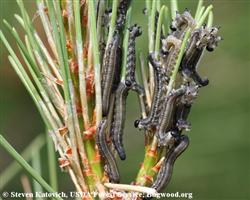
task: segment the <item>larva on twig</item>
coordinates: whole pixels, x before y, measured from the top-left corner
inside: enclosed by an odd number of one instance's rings
[[[176,106],[175,119],[176,126],[181,133],[182,130],[186,130],[186,131],[190,130],[191,126],[191,125],[187,120],[192,105],[198,94],[199,88],[200,87],[195,84],[189,84],[185,93],[182,97],[180,97],[178,102]]]
[[[112,90],[114,87],[114,82],[118,82],[117,81],[115,77],[117,70],[119,73],[120,64],[119,60],[121,55],[121,49],[119,48],[120,38],[118,32],[115,32],[112,40],[110,46],[110,50],[108,47],[107,52],[108,53],[105,52],[103,63],[103,70],[102,89],[102,98],[103,112],[103,116],[107,116],[109,108],[110,97]]]
[[[175,37],[182,40],[188,28],[194,29],[193,28],[195,27],[196,23],[191,14],[188,10],[185,10],[183,14],[181,14],[177,12],[176,17],[172,22],[170,26],[170,28],[172,31],[171,35],[172,34]]]
[[[167,97],[163,105],[163,109],[160,116],[159,123],[157,127],[156,136],[158,140],[158,144],[159,146],[163,146],[167,145],[167,140],[166,142],[167,137],[166,133],[169,132],[174,125],[174,121],[175,105],[177,98],[184,94],[186,90],[186,88],[187,87],[183,86],[182,87],[170,93]]]
[[[151,64],[154,70],[154,80],[155,84],[154,88],[153,99],[152,103],[151,108],[147,117],[148,118],[140,119],[142,120],[137,120],[134,122],[134,126],[140,128],[147,128],[151,127],[157,116],[157,114],[159,110],[160,103],[162,98],[161,99],[162,94],[161,96],[163,86],[162,83],[161,72],[160,67],[161,69],[161,63],[157,61],[156,60],[153,55],[154,54],[150,54],[149,57],[149,61]]]
[[[174,145],[167,154],[163,164],[160,169],[159,173],[157,175],[156,179],[153,183],[151,187],[156,189],[158,193],[159,192],[162,191],[168,184],[170,181],[172,175],[173,169],[174,164],[176,159],[186,150],[189,144],[189,140],[188,136],[184,135],[183,135],[181,136],[180,137],[178,142],[177,140],[177,145]]]
[[[180,49],[181,43],[181,41],[173,36],[169,35],[166,39],[162,40],[162,45],[163,51],[168,53],[159,61],[157,61],[155,57],[151,53],[149,56],[149,61],[151,64],[154,70],[154,86],[153,99],[150,111],[147,117],[147,118],[142,119],[140,120],[136,120],[134,123],[135,127],[144,128],[148,129],[153,127],[151,126],[155,126],[155,122],[158,121],[164,96],[167,92],[167,84],[170,77],[174,68],[175,63]]]
[[[136,57],[135,50],[135,41],[136,37],[140,36],[142,33],[141,28],[136,24],[129,28],[129,33],[128,48],[127,59],[126,68],[125,83],[128,87],[132,87],[135,84],[137,84],[135,78]]]
[[[128,93],[129,89],[124,82],[120,82],[115,94],[115,101],[114,116],[112,124],[111,133],[112,140],[116,150],[121,160],[125,160],[126,158],[125,150],[124,149],[122,139],[125,121],[126,113],[126,100]]]
[[[189,42],[184,55],[181,62],[180,69],[185,79],[190,78],[195,81],[195,82],[201,86],[205,86],[208,85],[209,81],[207,78],[202,79],[198,73],[197,70],[198,65],[200,58],[201,58],[205,48],[209,51],[213,51],[217,45],[217,44],[221,39],[221,37],[217,36],[218,30],[218,28],[214,27],[210,28],[202,27],[193,31]]]
[[[119,181],[119,173],[117,165],[114,157],[112,153],[107,144],[106,139],[106,134],[105,134],[107,126],[107,121],[106,119],[101,121],[98,127],[97,132],[96,138],[96,142],[100,151],[101,156],[103,157],[106,163],[107,167],[107,171],[109,178],[111,182],[118,183]]]
[[[161,56],[161,59],[160,59],[163,70],[164,70],[163,75],[164,79],[168,82],[168,80],[169,80],[173,70],[176,63],[177,57],[178,57],[181,46],[181,40],[180,40],[175,37],[171,35],[170,34],[167,38],[162,40],[162,51],[166,53],[166,55]]]
[[[131,0],[121,0],[117,10],[117,16],[116,25],[117,29],[119,29],[120,30],[123,26],[125,23],[127,10],[129,6]]]
[[[126,67],[125,84],[122,80],[119,85],[116,91],[115,97],[115,101],[114,118],[112,126],[112,140],[115,147],[121,160],[125,160],[126,158],[125,150],[124,149],[122,139],[125,120],[126,110],[126,100],[128,93],[129,90],[132,89],[136,91],[139,87],[135,79],[135,68],[136,62],[135,45],[135,41],[136,37],[140,36],[142,32],[141,33],[140,27],[135,24],[135,25],[130,28],[129,29],[129,34],[128,51]]]

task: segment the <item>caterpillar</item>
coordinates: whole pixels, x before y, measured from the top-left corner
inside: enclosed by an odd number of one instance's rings
[[[135,77],[136,60],[135,45],[135,39],[142,34],[141,28],[135,24],[135,25],[129,28],[130,33],[129,36],[128,49],[127,62],[126,71],[125,82],[128,87],[131,87],[131,90],[135,91],[138,94],[141,106],[141,109],[144,110],[146,109],[146,105],[145,94],[144,88],[137,83]]]
[[[156,179],[153,183],[151,187],[156,189],[158,193],[159,192],[162,191],[168,184],[169,183],[173,172],[173,168],[175,161],[187,148],[189,144],[189,140],[188,136],[184,135],[182,135],[177,142],[177,144],[172,147],[168,153],[167,151],[166,159],[165,159],[163,164],[160,169],[159,173],[157,175]]]
[[[156,124],[154,123],[158,120],[164,96],[167,92],[167,84],[173,71],[176,60],[176,58],[178,55],[181,45],[181,41],[173,36],[169,35],[166,39],[162,40],[162,48],[164,52],[168,52],[167,54],[158,61],[154,58],[153,54],[149,54],[149,61],[151,64],[154,70],[154,88],[153,99],[150,111],[147,117],[148,118],[140,119],[142,120],[137,120],[134,122],[134,126],[140,128],[146,128],[146,129],[150,128]]]
[[[116,28],[115,26],[115,28],[116,30],[121,31],[124,26],[126,19],[126,14],[131,1],[132,0],[121,0],[117,9]],[[105,26],[109,27],[110,21],[111,21],[111,17],[112,9],[110,8],[108,9],[106,9],[103,15],[102,24],[104,26]],[[108,26],[107,25],[108,23]]]
[[[177,103],[175,115],[176,127],[177,127],[179,131],[186,130],[186,131],[190,130],[191,126],[192,125],[188,122],[187,121],[188,116],[192,106],[194,100],[197,96],[198,94],[199,88],[200,87],[195,84],[191,84],[187,86],[187,89],[184,95],[180,98],[178,103]]]
[[[192,28],[194,28],[196,24],[195,21],[188,10],[185,10],[183,14],[179,14],[178,11],[175,18],[172,22],[170,26],[170,28],[172,31],[171,35],[172,35],[177,38],[181,40],[182,40],[188,28],[194,29]]]
[[[139,86],[136,81],[135,78],[135,67],[136,63],[135,44],[135,39],[142,34],[140,27],[135,24],[135,25],[129,28],[129,32],[128,51],[126,67],[125,81],[120,82],[120,83],[116,91],[115,97],[115,101],[114,118],[112,126],[112,140],[116,150],[121,160],[125,160],[126,156],[122,141],[124,125],[125,121],[126,109],[126,100],[128,93],[129,90],[131,89],[135,91],[139,91]]]
[[[197,70],[198,65],[200,58],[201,58],[205,48],[209,51],[213,51],[221,39],[221,37],[217,36],[218,30],[218,28],[214,27],[210,28],[202,27],[198,29],[197,29],[192,32],[191,37],[183,57],[180,66],[180,70],[185,79],[191,78],[194,81],[200,86],[204,86],[208,85],[209,81],[207,78],[202,79],[198,73]]]
[[[177,58],[181,47],[181,40],[180,40],[175,37],[171,35],[170,34],[167,38],[162,40],[162,50],[163,52],[167,52],[166,56],[161,56],[161,61],[163,69],[165,70],[164,75],[164,76],[167,81],[169,80],[173,70],[176,63]]]
[[[159,123],[157,127],[156,136],[158,140],[158,145],[161,146],[166,146],[167,144],[167,135],[166,133],[171,130],[172,127],[173,129],[174,121],[175,105],[177,98],[178,98],[185,93],[187,87],[183,86],[173,92],[170,93],[167,97],[163,105],[163,109],[160,115]]]
[[[106,120],[102,120],[99,125],[97,130],[96,141],[98,147],[100,151],[101,156],[103,157],[106,163],[107,167],[107,171],[110,181],[115,183],[119,183],[119,173],[117,165],[114,157],[107,144],[106,140],[106,136],[105,132],[107,127],[107,120],[105,119]]]
[[[140,36],[142,33],[141,28],[136,24],[129,28],[129,33],[128,48],[127,59],[126,68],[125,83],[128,87],[132,87],[135,84],[137,84],[135,78],[136,57],[135,50],[135,41],[136,37]]]
[[[102,108],[103,116],[105,116],[108,114],[110,98],[111,92],[118,86],[116,86],[118,81],[119,81],[120,68],[121,60],[121,49],[119,48],[120,38],[119,34],[115,31],[113,38],[109,46],[109,47],[105,53],[103,61],[103,65],[102,90]]]
[[[161,63],[157,61],[156,60],[152,53],[151,53],[148,58],[154,70],[154,88],[153,99],[149,114],[148,114],[147,118],[141,119],[142,120],[137,120],[134,122],[134,126],[140,128],[147,128],[151,127],[157,116],[158,110],[159,112],[160,103],[162,102],[162,98],[161,97],[163,85],[162,84],[161,72],[160,67],[161,69]]]
[[[123,26],[125,23],[127,10],[129,6],[131,0],[121,0],[119,6],[118,5],[117,16],[116,25],[117,29],[119,29],[120,30]]]
[[[119,85],[116,91],[115,96],[114,114],[112,126],[111,131],[111,135],[112,141],[119,156],[121,160],[125,160],[126,158],[125,150],[124,149],[122,139],[125,121],[126,109],[126,99],[128,94],[129,88],[122,80]]]

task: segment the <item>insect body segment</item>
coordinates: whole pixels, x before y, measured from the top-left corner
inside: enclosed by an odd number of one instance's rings
[[[134,127],[143,128],[150,128],[154,123],[155,119],[157,119],[157,114],[158,114],[160,109],[159,109],[162,98],[161,92],[162,94],[162,90],[163,84],[162,86],[161,69],[161,64],[155,58],[153,54],[150,54],[149,57],[149,61],[151,64],[153,68],[154,72],[154,81],[155,85],[154,88],[153,99],[152,103],[151,108],[147,117],[147,118],[142,119],[140,120],[136,120],[134,124],[136,126]]]
[[[128,53],[127,58],[126,69],[125,82],[120,82],[115,94],[115,101],[114,118],[112,126],[112,140],[115,147],[121,160],[125,160],[126,158],[125,150],[124,150],[122,138],[123,136],[123,132],[126,114],[126,100],[129,90],[131,89],[139,93],[139,95],[143,99],[143,95],[144,91],[142,87],[139,86],[135,79],[136,56],[135,51],[135,39],[142,34],[140,27],[135,24],[136,25],[132,26],[129,30],[129,34]]]
[[[156,136],[158,139],[158,145],[161,146],[166,146],[167,144],[167,135],[166,133],[170,131],[174,126],[174,115],[176,104],[176,102],[177,98],[184,94],[186,90],[186,87],[182,87],[177,90],[171,93],[170,94],[166,99],[164,103],[163,110],[161,113],[158,126],[157,127]]]
[[[186,79],[190,78],[194,80],[195,82],[201,86],[207,86],[209,82],[207,78],[202,79],[198,73],[197,70],[198,65],[200,58],[201,58],[205,48],[212,52],[217,45],[217,44],[221,39],[221,37],[217,36],[218,30],[216,27],[210,28],[202,27],[193,31],[188,45],[187,47],[184,55],[181,62],[180,69],[181,70],[183,75]]]
[[[122,29],[125,23],[126,15],[130,2],[130,0],[121,0],[117,11],[117,19],[114,34],[112,39],[108,46],[105,50],[103,58],[102,73],[103,74],[102,81],[102,101],[103,109],[102,107],[103,116],[107,116],[109,109],[110,96],[116,90],[118,86],[120,81],[120,77],[122,56],[122,51],[120,47],[122,33]],[[111,11],[110,9],[105,11],[103,18],[105,23],[107,24],[110,19],[109,14],[110,16]]]
[[[166,158],[158,174],[157,175],[156,179],[153,183],[151,187],[156,189],[158,193],[159,192],[162,191],[168,184],[171,178],[173,172],[173,168],[175,160],[186,150],[189,144],[189,140],[188,136],[184,135],[180,137],[179,142],[172,147],[169,152],[167,152]]]
[[[151,107],[147,108],[144,88],[138,84],[135,77],[136,69],[136,61],[135,42],[136,38],[142,34],[140,27],[135,24],[129,28],[129,34],[125,75],[120,81],[121,60],[122,54],[120,46],[122,31],[129,2],[129,0],[121,0],[118,9],[115,33],[111,42],[105,52],[103,62],[102,92],[103,110],[103,117],[106,117],[109,112],[109,121],[112,121],[111,125],[111,132],[110,136],[113,144],[121,160],[126,160],[126,155],[123,143],[123,133],[126,115],[126,100],[130,90],[134,91],[138,94],[143,118],[139,119],[134,122],[135,127],[146,129],[155,134],[157,140],[153,139],[153,145],[157,145],[167,151],[164,162],[156,178],[151,187],[155,188],[159,192],[167,186],[171,178],[174,163],[178,156],[188,147],[189,142],[188,136],[182,135],[182,130],[190,131],[191,125],[187,119],[194,101],[198,94],[200,87],[208,84],[208,80],[201,78],[197,71],[197,67],[205,48],[209,51],[213,51],[221,39],[218,35],[218,28],[214,27],[203,27],[195,29],[196,23],[188,10],[181,14],[177,13],[176,18],[173,20],[170,28],[172,32],[165,38],[161,38],[161,53],[157,54],[153,52],[149,54],[148,60],[153,69],[154,81]],[[105,134],[101,134],[106,129],[105,120],[100,125],[97,135],[97,142],[102,155],[105,158],[110,176],[113,182],[119,181],[119,175],[115,161],[106,143]],[[189,40],[180,64],[179,75],[176,80],[171,80],[180,52],[185,33],[189,30],[191,31],[191,36]],[[155,27],[157,25],[159,13],[155,14]],[[109,107],[111,96],[113,100],[113,106]],[[143,80],[147,81],[145,77]],[[173,81],[171,85],[168,84]]]
[[[135,78],[136,57],[135,50],[135,41],[136,37],[140,36],[142,33],[140,27],[135,24],[135,25],[129,28],[129,33],[128,50],[127,56],[126,71],[125,82],[128,87],[132,87],[133,85],[137,84]]]
[[[141,28],[135,24],[135,25],[129,28],[130,34],[129,32],[128,51],[127,58],[126,71],[125,82],[128,87],[131,87],[131,90],[135,91],[138,94],[141,106],[141,110],[146,110],[146,100],[144,88],[138,84],[135,78],[136,64],[135,39],[142,34]]]
[[[114,62],[115,67],[114,78],[112,88],[112,92],[115,92],[118,87],[119,84],[121,79],[121,74],[122,58],[122,51],[120,46],[119,45],[116,53],[115,63]]]
[[[188,28],[189,28],[193,29],[195,26],[196,25],[195,21],[188,10],[187,10],[182,14],[177,13],[176,16],[176,17],[172,22],[170,26],[170,28],[172,31],[172,35],[177,38],[182,40]]]
[[[162,40],[162,45],[163,51],[167,53],[158,61],[157,60],[154,56],[154,54],[150,54],[149,57],[149,61],[151,64],[153,68],[154,72],[154,88],[153,99],[152,103],[151,108],[147,117],[143,119],[135,121],[134,126],[140,128],[144,128],[148,129],[153,127],[158,120],[162,109],[161,109],[163,101],[164,101],[164,97],[167,93],[167,85],[175,65],[176,61],[180,48],[181,44],[180,40],[172,36],[168,36],[166,39]]]
[[[172,75],[173,70],[176,63],[177,58],[181,47],[181,40],[180,40],[175,37],[171,35],[170,34],[167,38],[162,40],[162,51],[167,53],[163,56],[161,58],[161,64],[163,69],[165,70],[164,75],[165,79],[169,80],[171,75]]]
[[[103,114],[105,116],[108,114],[110,98],[111,93],[115,86],[114,86],[119,80],[120,68],[121,61],[120,63],[121,50],[119,47],[120,40],[120,36],[116,31],[115,33],[111,44],[109,45],[110,49],[107,49],[104,56],[103,71],[102,85],[102,89],[103,93],[102,94]],[[118,76],[117,74],[116,72],[118,72]]]
[[[119,181],[119,173],[118,168],[113,155],[107,144],[106,140],[106,136],[107,120],[102,120],[99,125],[97,130],[96,141],[97,144],[100,151],[101,156],[103,157],[106,163],[107,167],[107,172],[109,176],[111,182],[118,183]]]
[[[188,122],[187,121],[188,116],[192,106],[193,102],[196,98],[198,94],[199,88],[200,87],[195,84],[192,84],[187,86],[187,89],[184,95],[182,96],[177,104],[176,108],[175,117],[175,121],[177,129],[181,132],[183,130],[189,131],[191,127],[191,124]]]
[[[117,13],[116,26],[116,30],[121,31],[123,29],[126,19],[126,14],[130,4],[131,0],[121,0],[117,9]],[[111,19],[112,9],[110,8],[108,9],[106,9],[102,17],[102,25],[105,26],[109,27]]]
[[[121,160],[125,160],[126,158],[125,149],[124,151],[123,143],[122,139],[124,126],[125,122],[126,112],[126,100],[128,93],[129,89],[124,82],[120,82],[120,83],[115,94],[115,100],[114,117],[112,125],[111,134],[113,143],[118,154]]]
[[[121,0],[119,5],[118,7],[117,14],[117,18],[116,23],[117,29],[121,29],[125,23],[127,10],[129,6],[131,0]]]

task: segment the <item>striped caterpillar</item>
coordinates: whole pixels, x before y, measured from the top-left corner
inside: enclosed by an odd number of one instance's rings
[[[137,83],[135,79],[135,67],[136,63],[135,46],[135,41],[136,37],[140,36],[142,32],[141,33],[140,27],[135,24],[135,25],[130,28],[129,27],[129,32],[128,53],[127,58],[126,69],[125,82],[121,81],[116,91],[115,98],[115,102],[114,117],[112,127],[112,140],[115,147],[121,160],[125,160],[126,158],[125,150],[124,149],[122,139],[125,120],[126,110],[126,100],[128,93],[129,90],[131,89],[135,91],[142,91],[139,89],[142,89]]]
[[[158,139],[158,145],[161,146],[167,146],[171,145],[172,137],[173,134],[181,134],[182,130],[186,130],[186,131],[190,130],[190,124],[187,120],[192,104],[194,100],[197,96],[199,88],[200,87],[195,84],[190,84],[181,87],[169,95],[166,100],[163,107],[164,109],[161,113],[159,123],[157,128],[156,135]]]
[[[191,124],[188,122],[187,121],[188,116],[191,109],[191,107],[195,98],[196,98],[198,94],[199,88],[200,87],[195,84],[192,84],[187,86],[187,89],[185,93],[179,100],[179,101],[176,106],[175,119],[175,123],[177,128],[180,132],[183,130],[189,131],[191,127]]]
[[[183,135],[178,139],[177,140],[176,144],[174,145],[167,154],[163,164],[160,169],[159,173],[157,175],[156,179],[153,183],[151,187],[156,189],[158,193],[159,192],[162,191],[168,184],[169,183],[173,172],[173,168],[175,161],[187,148],[189,144],[189,140],[188,136],[184,135]]]
[[[151,107],[149,114],[146,118],[140,120],[136,120],[134,123],[134,126],[140,128],[147,128],[151,127],[153,123],[157,117],[157,114],[160,109],[159,108],[161,102],[162,96],[162,90],[163,86],[162,83],[161,72],[160,67],[161,69],[161,64],[154,58],[153,54],[150,54],[149,57],[149,61],[151,64],[154,70],[154,81],[155,83],[154,88],[153,99]]]
[[[119,29],[120,30],[123,26],[125,23],[127,10],[129,6],[131,0],[121,0],[119,6],[118,5],[117,16],[116,25],[117,29]]]
[[[131,0],[122,0],[119,5],[117,12],[117,18],[116,25],[113,38],[109,45],[104,54],[103,63],[103,68],[102,72],[103,76],[102,83],[102,87],[103,95],[102,93],[103,111],[103,116],[107,116],[109,109],[109,105],[110,97],[111,93],[115,91],[117,88],[120,81],[121,64],[121,60],[122,54],[120,46],[120,30],[122,29],[125,22],[127,9],[129,5],[130,1]],[[111,12],[110,10],[106,11],[106,15]]]
[[[163,99],[166,92],[168,80],[169,80],[177,58],[180,48],[181,44],[180,40],[170,35],[166,39],[162,40],[162,47],[164,52],[169,52],[159,61],[157,61],[155,57],[151,53],[149,56],[149,61],[152,66],[154,70],[154,89],[152,105],[148,115],[147,118],[142,119],[134,121],[134,126],[140,128],[152,128],[158,120],[161,111]]]
[[[178,11],[175,18],[172,22],[170,26],[170,28],[172,31],[173,32],[171,34],[175,37],[182,40],[188,28],[194,29],[192,28],[194,28],[196,24],[195,21],[191,15],[191,13],[187,10],[185,10],[183,14],[179,14]]]
[[[161,61],[163,69],[164,70],[165,70],[164,75],[165,79],[169,80],[173,70],[176,63],[177,58],[181,47],[181,40],[180,40],[175,37],[171,35],[170,34],[167,38],[162,40],[162,51],[166,53],[166,55],[161,57]]]
[[[113,143],[118,154],[121,160],[125,160],[126,158],[126,156],[122,141],[122,138],[125,121],[126,113],[126,100],[128,93],[129,89],[124,82],[120,82],[115,94],[115,101],[114,114],[112,126],[111,131],[111,135]]]
[[[126,15],[129,5],[131,1],[132,0],[121,0],[117,9],[117,13],[116,26],[116,30],[117,30],[121,31],[124,26],[126,19]],[[111,19],[112,8],[105,10],[102,21],[103,26],[107,26],[107,23],[109,28],[109,24]]]
[[[102,120],[99,125],[97,130],[96,141],[98,147],[100,151],[101,156],[103,157],[106,163],[107,167],[107,171],[109,178],[111,182],[118,183],[119,181],[119,173],[117,165],[114,157],[112,153],[107,144],[106,139],[106,134],[105,134],[107,126],[107,120],[105,119],[106,120]]]
[[[173,128],[174,124],[174,115],[176,106],[175,106],[177,99],[178,98],[186,92],[186,87],[184,86],[175,91],[170,93],[168,97],[166,99],[163,105],[163,109],[160,116],[159,123],[157,127],[156,136],[158,140],[158,145],[161,146],[166,146],[168,142],[168,138],[166,133],[167,133]]]
[[[128,48],[127,59],[126,68],[125,83],[127,86],[132,88],[133,86],[137,84],[135,78],[136,57],[135,50],[135,41],[136,37],[140,36],[142,33],[140,27],[136,24],[129,28],[129,35]]]
[[[103,74],[102,81],[102,92],[103,116],[105,116],[108,114],[109,108],[110,97],[111,93],[115,90],[117,86],[117,82],[121,81],[120,80],[120,76],[121,56],[121,48],[119,47],[120,41],[120,37],[117,31],[115,31],[113,38],[107,49],[104,54],[102,74]]]
[[[191,78],[193,80],[198,84],[201,86],[205,86],[208,85],[209,81],[207,78],[202,79],[198,73],[197,70],[198,65],[200,58],[201,58],[205,48],[209,51],[213,51],[221,39],[221,37],[217,36],[218,30],[219,29],[215,27],[209,28],[200,27],[202,28],[197,29],[193,31],[189,42],[184,55],[181,62],[180,69],[185,79]]]
[[[177,136],[177,138],[175,138],[175,143],[171,148],[170,150],[166,152],[166,156],[164,161],[158,173],[156,178],[151,187],[152,188],[156,189],[157,192],[160,192],[166,188],[171,179],[171,178],[173,171],[174,164],[176,160],[187,148],[189,144],[189,140],[188,136],[182,135],[184,136]],[[150,196],[150,197],[145,196],[144,195],[143,200],[149,200],[153,198],[153,197]]]

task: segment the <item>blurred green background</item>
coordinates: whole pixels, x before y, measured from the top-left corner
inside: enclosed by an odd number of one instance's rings
[[[250,199],[250,132],[249,121],[250,117],[249,110],[250,95],[249,84],[250,73],[249,69],[250,65],[249,55],[250,45],[250,0],[218,0],[216,1],[205,1],[206,6],[213,2],[214,8],[214,24],[221,26],[220,34],[224,39],[214,53],[206,53],[200,64],[200,73],[209,77],[210,83],[208,87],[202,88],[189,118],[192,123],[192,130],[188,133],[191,143],[188,149],[176,162],[172,179],[166,191],[171,192],[192,192],[194,199],[209,200],[223,199],[241,200]],[[39,133],[44,132],[44,127],[41,119],[31,99],[8,62],[6,50],[1,42],[0,77],[0,131],[20,153]],[[144,154],[144,140],[143,133],[133,128],[133,122],[139,115],[138,106],[133,102],[137,101],[137,97],[131,93],[128,100],[128,108],[125,135],[125,146],[127,153],[127,160],[119,163],[123,183],[130,183],[135,177]],[[147,19],[141,12],[144,7],[144,0],[134,0],[133,7],[133,21],[143,26],[143,34],[138,40],[137,47],[143,50],[147,50]],[[1,28],[6,34],[2,21],[3,18],[20,29],[12,15],[19,12],[15,0],[0,0]],[[59,180],[59,191],[71,191],[73,186],[66,172],[62,174],[58,168]],[[22,191],[20,176],[23,171],[2,190],[7,191]],[[0,148],[0,173],[12,162],[10,156]],[[197,1],[193,0],[179,0],[179,9],[189,8],[194,14]],[[42,149],[42,158],[43,176],[48,180],[47,168],[46,149]],[[30,8],[30,16],[35,14],[35,6],[33,1],[26,0],[26,6]],[[14,44],[12,38],[8,37],[10,42]],[[169,4],[169,0],[161,1]],[[42,30],[40,34],[44,37]]]

